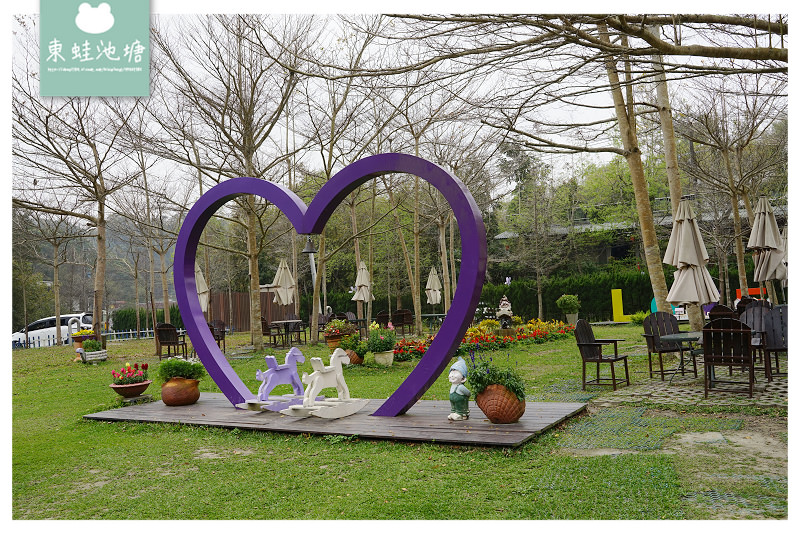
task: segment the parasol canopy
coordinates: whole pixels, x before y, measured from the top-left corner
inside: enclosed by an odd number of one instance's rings
[[[195,263],[195,274],[196,286],[201,308],[203,312],[207,312],[210,298],[210,291],[201,269],[197,263]]]
[[[674,275],[674,282],[667,296],[667,302],[673,304],[692,304],[701,305],[719,300],[719,292],[706,268],[709,257],[692,208],[687,199],[681,199],[674,220],[672,231],[663,262],[674,266],[678,268]]]
[[[754,250],[754,281],[761,282],[774,279],[783,280],[787,278],[787,270],[784,262],[786,254],[785,238],[781,236],[773,210],[766,197],[760,197],[756,206],[753,226],[747,246]]]
[[[286,260],[281,260],[274,279],[272,285],[271,289],[275,294],[273,302],[282,305],[288,305],[293,303],[295,283],[288,266]]]
[[[441,303],[441,292],[442,286],[439,280],[435,267],[432,267],[431,271],[430,271],[426,286],[427,303],[433,305]]]
[[[355,284],[355,290],[354,295],[351,299],[351,301],[359,301],[366,302],[373,301],[374,297],[371,291],[371,282],[369,272],[364,261],[360,261]]]

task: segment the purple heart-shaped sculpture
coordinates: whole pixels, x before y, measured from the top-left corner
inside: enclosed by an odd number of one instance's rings
[[[200,307],[195,278],[195,258],[202,231],[211,217],[223,204],[240,195],[251,194],[260,196],[278,207],[301,234],[319,234],[335,209],[348,194],[368,180],[389,173],[407,173],[416,175],[435,186],[449,203],[457,220],[462,243],[461,268],[456,291],[448,314],[430,347],[411,373],[397,389],[373,414],[380,416],[395,416],[405,413],[425,392],[446,368],[472,320],[484,279],[487,261],[485,228],[479,209],[467,188],[458,178],[435,164],[411,155],[390,153],[367,157],[347,166],[329,180],[320,190],[309,206],[290,190],[278,184],[253,178],[237,178],[220,183],[202,195],[188,213],[180,231],[175,248],[174,271],[176,294],[184,325],[196,352],[214,381],[233,405],[256,397],[240,379],[216,344]]]

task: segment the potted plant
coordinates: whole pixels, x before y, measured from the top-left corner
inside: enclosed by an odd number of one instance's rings
[[[91,338],[84,341],[82,348],[78,348],[76,351],[80,354],[80,360],[84,363],[107,359],[107,350],[103,350],[101,342],[93,338]]]
[[[112,383],[110,386],[116,393],[126,398],[131,398],[139,396],[147,389],[152,380],[148,380],[148,364],[143,362],[141,366],[136,362],[132,367],[129,362],[119,370],[111,370],[112,378]]]
[[[373,322],[369,328],[369,337],[367,341],[367,349],[373,353],[376,363],[383,366],[391,366],[394,358],[394,348],[396,337],[395,331],[393,327],[382,328],[377,324]]]
[[[81,329],[72,334],[71,337],[76,348],[82,348],[84,340],[92,339],[96,339],[96,336],[93,330],[87,329]]]
[[[350,364],[363,364],[365,355],[368,350],[366,341],[361,339],[359,334],[352,334],[342,338],[338,346],[343,349],[347,353],[350,358]]]
[[[323,332],[327,344],[331,351],[338,347],[342,337],[353,334],[357,332],[355,325],[343,319],[333,319],[327,323]]]
[[[198,361],[181,359],[176,357],[167,359],[161,362],[158,367],[158,374],[162,381],[161,390],[161,399],[165,405],[176,406],[194,404],[200,397],[199,381],[206,373],[204,366]]]
[[[572,295],[564,294],[556,300],[556,304],[563,313],[565,313],[568,323],[575,325],[578,317],[578,311],[580,307],[580,302],[577,295]]]
[[[515,369],[508,367],[500,367],[494,364],[492,358],[486,359],[482,357],[475,358],[474,352],[470,354],[472,365],[467,377],[467,383],[470,389],[475,395],[476,404],[492,423],[512,423],[518,421],[525,411],[525,385],[521,376]]]

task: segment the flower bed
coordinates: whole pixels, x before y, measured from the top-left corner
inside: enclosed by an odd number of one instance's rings
[[[569,337],[574,334],[574,326],[557,320],[545,322],[537,319],[533,319],[523,325],[515,327],[515,335],[498,336],[494,331],[480,325],[468,329],[462,342],[455,354],[463,356],[474,350],[495,350],[504,349],[515,343],[528,343],[537,344]],[[402,339],[394,345],[395,361],[407,361],[413,358],[421,358],[429,347],[434,337],[429,335],[426,339],[418,340]]]

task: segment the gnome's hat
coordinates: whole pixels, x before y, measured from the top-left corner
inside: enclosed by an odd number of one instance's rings
[[[466,378],[468,374],[468,368],[466,363],[462,357],[459,357],[457,361],[450,367],[450,370],[455,370],[459,372]]]

